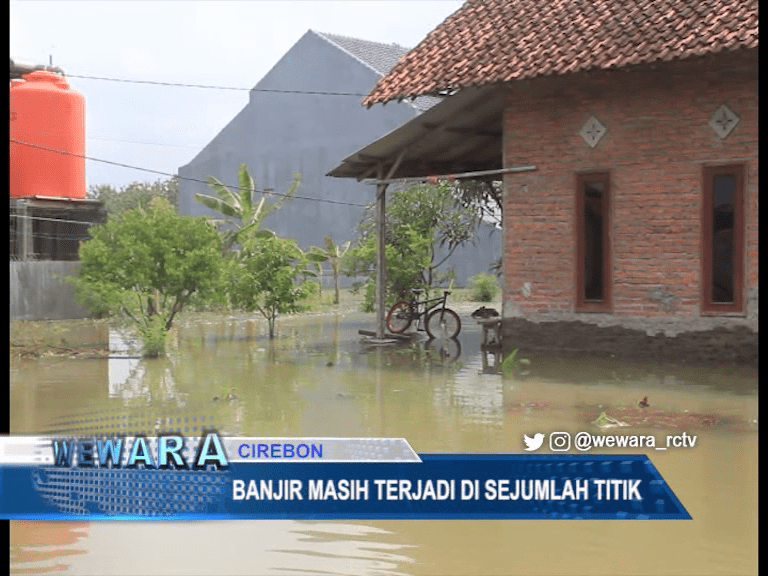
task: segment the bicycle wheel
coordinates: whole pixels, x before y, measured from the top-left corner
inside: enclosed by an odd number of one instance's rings
[[[426,323],[426,330],[431,338],[455,338],[459,333],[461,329],[461,322],[459,316],[452,310],[446,308],[445,310],[438,309],[429,314]]]
[[[405,301],[400,301],[393,305],[388,314],[386,322],[388,329],[393,333],[398,334],[403,332],[410,326],[412,319],[410,304]]]
[[[461,354],[461,345],[458,339],[454,338],[448,338],[439,340],[431,339],[425,343],[425,349],[428,351],[433,352],[436,358],[435,359],[440,361],[440,363],[449,364],[455,362]]]

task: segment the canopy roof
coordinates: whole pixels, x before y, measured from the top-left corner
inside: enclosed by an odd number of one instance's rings
[[[417,117],[349,156],[327,174],[330,176],[361,179],[377,177],[379,168],[392,179],[475,171],[499,170],[503,167],[502,148],[502,116],[504,93],[500,87],[469,88],[449,97]],[[395,171],[388,174],[394,165]]]

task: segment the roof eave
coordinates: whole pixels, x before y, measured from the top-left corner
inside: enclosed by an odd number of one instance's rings
[[[503,90],[496,86],[464,90],[454,96],[449,97],[405,124],[360,149],[346,158],[326,175],[333,177],[364,179],[374,174],[379,164],[385,166],[392,165],[403,150],[407,150],[392,178],[397,178],[502,168],[502,145],[501,118],[503,107]]]

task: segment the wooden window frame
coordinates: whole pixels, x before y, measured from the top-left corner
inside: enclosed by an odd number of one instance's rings
[[[700,310],[703,315],[745,314],[745,262],[744,253],[745,231],[745,166],[741,164],[730,164],[728,165],[704,166],[702,173],[701,252],[701,297]],[[714,177],[720,175],[735,175],[733,242],[733,302],[713,302],[712,264],[713,260],[713,192]]]
[[[576,245],[575,280],[576,291],[575,312],[612,312],[613,308],[612,295],[612,270],[613,266],[611,236],[612,221],[611,212],[611,203],[610,172],[600,172],[578,173],[576,177],[575,240]],[[584,272],[585,250],[584,230],[585,224],[584,208],[585,202],[585,183],[603,181],[605,190],[602,197],[601,209],[603,216],[602,236],[603,256],[603,297],[601,301],[587,300],[585,296],[585,283]]]

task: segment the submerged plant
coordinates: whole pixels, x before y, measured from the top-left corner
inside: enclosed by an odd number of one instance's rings
[[[156,358],[164,355],[166,351],[166,346],[168,339],[168,332],[161,317],[155,316],[141,324],[137,324],[136,328],[141,338],[143,344],[142,351],[143,356],[149,358]]]
[[[629,426],[629,424],[620,421],[608,415],[604,410],[593,423],[595,425],[600,428],[605,428],[622,427]]]
[[[220,388],[220,393],[212,398],[213,401],[225,400],[228,401],[234,401],[238,399],[238,397],[236,394],[236,388],[233,386],[222,385]]]
[[[515,348],[501,363],[501,368],[504,375],[510,378],[513,378],[518,375],[524,375],[528,374],[528,370],[522,371],[520,366],[530,365],[530,360],[527,358],[519,358],[517,357],[519,349]]]

